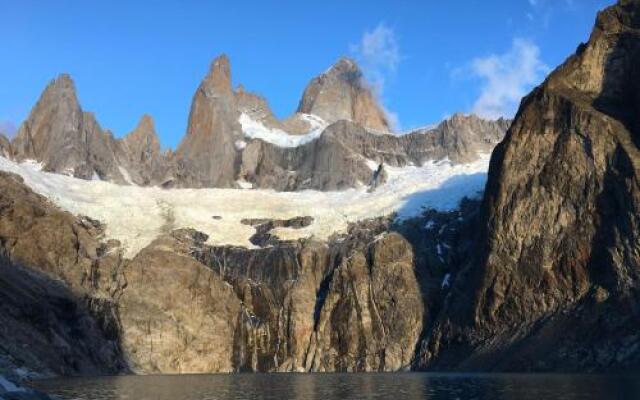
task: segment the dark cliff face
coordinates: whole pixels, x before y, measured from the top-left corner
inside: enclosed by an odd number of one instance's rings
[[[600,13],[590,40],[523,100],[519,111],[504,140],[493,152],[474,256],[462,273],[422,354],[422,366],[431,368],[534,369],[606,369],[638,364],[640,339],[634,328],[640,321],[636,308],[640,270],[639,211],[640,204],[638,135],[637,66],[640,61],[640,1],[622,1]]]
[[[128,368],[119,347],[117,318],[114,305],[119,293],[118,285],[111,285],[122,277],[120,273],[121,260],[116,254],[110,253],[108,244],[102,244],[95,238],[102,233],[98,222],[83,218],[76,218],[55,208],[47,201],[24,186],[18,176],[0,172],[0,310],[0,370],[20,368],[29,373],[75,375],[108,374],[127,372]]]

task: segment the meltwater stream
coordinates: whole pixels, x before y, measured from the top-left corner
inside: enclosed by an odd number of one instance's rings
[[[136,376],[89,378],[71,378],[39,381],[34,384],[36,388],[64,399],[90,400],[202,400],[235,399],[311,399],[331,400],[338,399],[486,399],[541,400],[545,399],[592,400],[640,399],[640,375],[583,375],[541,374],[447,374],[402,373],[398,374],[268,374]]]

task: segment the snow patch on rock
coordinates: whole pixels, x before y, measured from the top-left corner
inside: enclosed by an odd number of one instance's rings
[[[306,114],[300,116],[311,125],[311,129],[308,133],[301,135],[292,135],[280,129],[267,127],[260,122],[255,120],[245,113],[241,113],[239,120],[244,136],[251,139],[260,139],[264,141],[280,147],[297,147],[310,142],[318,138],[326,127],[326,123],[318,117],[312,115]]]
[[[124,167],[120,166],[118,166],[119,171],[123,177],[123,178],[127,183],[132,185],[135,184],[131,178],[129,173]]]

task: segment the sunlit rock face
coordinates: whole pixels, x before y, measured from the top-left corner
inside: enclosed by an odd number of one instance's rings
[[[341,120],[347,120],[355,122],[365,128],[381,132],[389,132],[391,127],[383,110],[377,102],[370,88],[357,64],[352,59],[342,58],[326,72],[311,81],[304,92],[297,111],[301,113],[316,115],[331,123]]]
[[[49,84],[26,120],[21,126],[13,143],[13,154],[19,160],[32,159],[41,162],[45,170],[74,176],[85,179],[103,179],[121,183],[126,183],[118,167],[123,154],[118,143],[109,131],[102,130],[94,115],[83,111],[80,106],[76,94],[75,85],[69,76],[63,74]]]
[[[4,343],[29,343],[29,348],[9,348],[9,355],[24,357],[25,367],[40,373],[84,374],[134,371],[140,373],[179,373],[251,371],[394,371],[408,368],[420,335],[424,309],[414,269],[412,247],[400,235],[384,232],[385,224],[352,228],[350,233],[326,242],[303,240],[275,242],[265,248],[249,249],[241,247],[206,245],[207,236],[192,229],[170,229],[129,260],[115,241],[104,241],[104,226],[97,221],[63,212],[26,187],[18,176],[2,172],[0,176],[0,212],[3,265],[12,281],[0,287],[0,296],[28,295],[23,303],[3,302],[3,307],[11,310],[29,306],[30,317],[15,313],[2,318],[22,334]],[[46,325],[58,335],[41,335],[38,323],[28,322],[49,315]],[[65,331],[67,324],[78,324],[74,333],[77,347],[65,348],[72,337]],[[41,287],[48,287],[37,300],[28,293]],[[298,226],[297,220],[286,224],[302,229],[309,221]]]
[[[382,107],[378,104],[355,61],[342,59],[323,74],[313,79],[304,92],[297,111],[282,121],[275,117],[265,98],[239,87],[233,90],[230,60],[224,54],[215,59],[193,96],[186,132],[176,151],[162,151],[152,117],[145,114],[136,127],[122,139],[115,139],[111,132],[102,128],[93,114],[82,111],[71,76],[63,74],[47,86],[14,140],[0,139],[1,154],[16,161],[34,160],[42,165],[44,170],[90,180],[101,180],[126,185],[159,186],[166,188],[271,188],[279,191],[318,190],[341,190],[369,185],[373,180],[379,184],[384,180],[374,176],[380,163],[398,166],[418,165],[447,158],[454,163],[469,163],[489,152],[503,136],[509,124],[506,120],[489,121],[459,114],[431,129],[420,129],[405,135],[392,135]]]
[[[149,115],[143,115],[135,129],[122,139],[121,143],[127,157],[126,162],[126,167],[120,168],[128,182],[140,185],[147,185],[163,183],[166,177],[168,166],[168,160],[165,154],[162,153],[159,139],[156,132],[153,118]]]
[[[193,99],[186,134],[176,152],[176,178],[181,186],[200,187],[233,187],[236,178],[238,165],[238,153],[234,142],[242,138],[241,127],[238,121],[238,113],[231,84],[231,70],[228,58],[223,55],[214,60],[207,75],[196,92]]]
[[[640,339],[638,335],[639,225],[637,60],[640,55],[640,1],[622,1],[600,13],[590,40],[524,99],[515,121],[487,121],[458,114],[437,126],[396,137],[383,132],[386,125],[351,62],[342,61],[311,85],[297,114],[278,122],[262,98],[232,87],[227,57],[217,58],[195,95],[187,135],[176,153],[161,153],[151,118],[145,118],[123,141],[114,140],[79,108],[72,83],[66,76],[52,82],[13,142],[0,141],[3,154],[0,175],[0,305],[1,339],[0,364],[47,374],[83,374],[148,373],[397,371],[411,369],[494,371],[604,371],[636,369],[640,364]],[[486,177],[482,153],[489,152],[509,129],[493,152],[483,201],[463,199],[461,194],[476,195]],[[240,183],[257,190],[239,190]],[[171,186],[200,189],[179,191]]]

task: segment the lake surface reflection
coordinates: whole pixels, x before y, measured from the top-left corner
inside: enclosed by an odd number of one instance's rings
[[[71,378],[39,381],[34,384],[36,388],[64,399],[89,400],[194,400],[240,399],[318,399],[324,400],[343,399],[510,399],[518,400],[569,399],[604,400],[625,399],[640,399],[640,375],[632,376],[537,374],[450,374],[403,373],[399,374],[247,374],[223,375],[136,376],[87,378]]]

